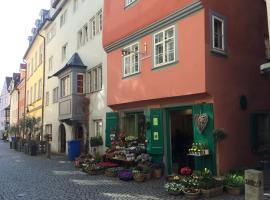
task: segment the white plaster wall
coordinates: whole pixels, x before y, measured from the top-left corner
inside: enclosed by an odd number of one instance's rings
[[[5,108],[7,108],[10,104],[10,95],[8,91],[7,90],[7,85],[5,81],[1,92],[0,100],[1,98],[0,109],[0,132],[3,132],[5,129]]]
[[[77,52],[86,66],[88,66],[87,70],[96,66],[102,63],[103,81],[103,87],[102,91],[88,95],[90,98],[90,134],[94,132],[93,120],[102,119],[103,123],[103,139],[105,139],[105,132],[106,112],[111,110],[107,107],[106,96],[107,92],[106,85],[107,87],[106,64],[106,54],[103,49],[102,44],[102,34],[100,33],[90,40],[90,35],[86,44],[78,49],[77,46],[77,33],[87,22],[88,24],[90,20],[103,6],[103,0],[88,0],[80,1],[76,12],[73,12],[73,0],[68,0],[60,13],[47,29],[48,31],[52,25],[56,23],[56,36],[46,45],[46,77],[50,76],[62,68],[75,52]],[[54,78],[46,79],[45,90],[50,92],[50,105],[45,107],[44,118],[44,124],[52,124],[53,137],[52,146],[52,151],[57,152],[59,151],[59,139],[60,139],[58,115],[58,103],[52,105],[52,94],[53,88],[59,86],[59,81],[57,77],[52,77]],[[68,125],[64,123],[66,130],[66,139],[68,140],[73,139],[72,128]],[[60,29],[60,15],[67,9],[67,17],[66,22]],[[62,46],[67,43],[68,43],[66,60],[62,61]],[[53,69],[50,73],[48,70],[49,58],[53,56]],[[90,28],[88,33],[90,34]],[[85,86],[86,84],[88,81],[85,82]]]
[[[11,93],[10,98],[10,124],[11,126],[17,124],[18,122],[18,92],[19,91],[15,90]]]

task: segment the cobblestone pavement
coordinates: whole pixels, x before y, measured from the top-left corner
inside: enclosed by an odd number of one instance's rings
[[[128,200],[143,200],[184,199],[184,197],[180,196],[175,197],[167,195],[163,188],[164,180],[152,180],[144,183],[128,182],[123,182],[115,178],[110,178],[101,175],[97,176],[90,176],[74,168],[73,163],[67,161],[65,157],[61,156],[52,156],[51,161],[42,156],[38,156],[32,157],[8,148],[10,144],[0,141],[0,200],[84,200]],[[237,197],[225,195],[217,198],[211,198],[214,200],[241,200],[245,198],[243,196]]]

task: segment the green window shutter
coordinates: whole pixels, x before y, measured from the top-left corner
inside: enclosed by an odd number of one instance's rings
[[[118,130],[119,118],[119,113],[115,112],[107,112],[106,115],[106,128],[105,132],[106,134],[105,141],[105,145],[106,147],[110,147],[111,145],[111,137],[110,139],[111,130]]]
[[[256,153],[258,150],[258,145],[257,138],[258,140],[257,124],[257,114],[253,113],[250,115],[250,119],[251,135],[251,139],[250,137],[251,143],[251,148],[252,152]]]
[[[155,160],[162,160],[164,148],[163,135],[163,117],[162,110],[160,109],[150,109],[150,111],[146,117],[147,120],[150,120],[149,126],[150,126],[148,130],[147,131],[147,152],[152,155]]]
[[[199,170],[203,168],[209,168],[215,175],[216,171],[216,153],[215,142],[213,136],[214,123],[213,104],[209,104],[203,103],[205,104],[201,104],[193,105],[192,111],[193,109],[193,122],[194,142],[197,143],[207,143],[209,148],[209,151],[210,155],[208,156],[199,157],[195,157],[195,167],[198,171]],[[207,126],[206,127],[202,133],[199,130],[197,126],[196,120],[196,116],[198,116],[201,114],[207,114],[208,118]]]

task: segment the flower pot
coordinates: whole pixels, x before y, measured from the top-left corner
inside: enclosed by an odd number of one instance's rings
[[[156,178],[161,178],[162,176],[162,169],[154,169],[153,172],[153,177]]]
[[[145,173],[144,176],[146,180],[150,180],[152,176],[152,174],[150,173]]]
[[[223,186],[218,187],[209,189],[201,189],[201,192],[204,197],[209,198],[221,195],[223,192]]]
[[[241,195],[244,191],[244,187],[238,187],[226,186],[226,189],[229,194],[234,195]]]
[[[145,177],[143,173],[135,173],[137,174],[133,174],[133,179],[137,182],[143,182],[145,179]]]
[[[176,196],[180,195],[182,192],[183,191],[174,191],[168,190],[168,192],[167,190],[168,194]]]
[[[116,177],[117,175],[116,171],[115,173],[111,171],[107,170],[105,170],[105,175],[109,177]]]
[[[200,190],[198,189],[189,190],[191,189],[186,189],[183,191],[186,198],[186,199],[195,200],[199,198],[200,194]]]

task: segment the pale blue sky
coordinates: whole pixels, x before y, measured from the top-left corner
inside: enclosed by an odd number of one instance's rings
[[[39,13],[42,8],[49,9],[50,4],[50,0],[9,0],[1,2],[0,23],[1,27],[0,36],[0,58],[1,62],[0,79],[0,90],[2,90],[3,83],[6,76],[10,76],[14,72],[19,72],[19,66],[22,61],[25,52],[28,46],[28,42],[27,37],[31,34],[31,30],[33,26],[34,28],[35,20],[39,17]]]

